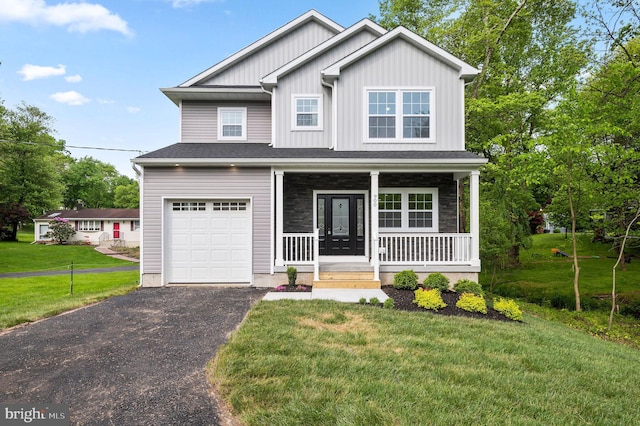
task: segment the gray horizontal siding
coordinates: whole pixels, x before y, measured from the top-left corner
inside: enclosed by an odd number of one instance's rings
[[[338,132],[338,146],[340,150],[424,150],[443,151],[464,149],[464,127],[463,82],[459,79],[457,71],[401,39],[397,39],[341,71],[338,101],[338,114],[340,118]],[[435,87],[435,143],[364,143],[364,125],[365,121],[364,96],[364,88],[376,87]]]
[[[319,44],[336,34],[335,33],[314,21],[310,22],[245,58],[233,66],[202,83],[208,85],[256,85],[261,78]]]
[[[162,272],[162,255],[163,231],[161,222],[163,205],[163,198],[184,199],[191,197],[212,199],[217,198],[252,198],[253,244],[252,252],[253,260],[253,273],[269,273],[271,263],[270,256],[270,237],[272,233],[270,217],[271,198],[270,183],[270,168],[242,168],[238,169],[220,168],[155,168],[145,167],[143,186],[144,187],[142,216],[143,230],[143,274],[158,274]]]
[[[247,107],[247,115],[248,129],[246,142],[263,143],[271,143],[271,107],[269,103],[250,103],[246,104],[234,103],[220,103],[183,101],[181,109],[181,142],[196,143],[214,142],[217,141],[217,110],[218,106],[227,107]],[[246,141],[238,141],[241,143]]]
[[[330,90],[322,86],[320,76],[320,71],[368,43],[377,37],[368,31],[361,31],[287,75],[279,79],[278,84],[276,123],[276,134],[278,138],[275,146],[290,148],[330,147],[331,143],[332,115],[332,95]],[[292,96],[301,94],[323,94],[323,131],[296,131],[292,130],[293,123]]]

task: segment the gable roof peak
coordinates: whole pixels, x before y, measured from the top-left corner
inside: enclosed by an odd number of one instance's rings
[[[343,27],[314,9],[312,9],[303,14],[244,48],[233,54],[222,61],[186,81],[178,86],[183,88],[192,86],[212,77],[218,73],[226,69],[246,57],[264,47],[288,34],[311,21],[314,21],[324,26],[336,34],[345,30]]]
[[[380,36],[388,32],[387,30],[368,18],[364,18],[351,26],[293,60],[263,77],[260,81],[262,86],[270,88],[277,85],[278,78],[283,76],[301,66],[346,39],[364,30],[368,30]]]
[[[329,80],[338,78],[342,69],[356,62],[370,53],[386,45],[392,41],[400,38],[410,43],[426,53],[433,56],[442,62],[450,66],[458,71],[461,79],[468,81],[472,80],[480,71],[452,54],[430,42],[422,37],[402,26],[398,26],[365,46],[326,68],[322,71],[322,75]]]

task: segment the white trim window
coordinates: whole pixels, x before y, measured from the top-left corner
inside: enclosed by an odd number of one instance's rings
[[[323,108],[322,95],[292,95],[292,130],[322,130],[323,124],[323,118],[322,114]]]
[[[365,140],[371,142],[434,142],[434,116],[433,112],[434,98],[434,88],[407,88],[397,89],[375,88],[366,88],[365,93]]]
[[[218,107],[218,140],[247,140],[247,107]]]
[[[381,231],[411,232],[438,232],[438,188],[380,188],[378,199],[378,208],[379,212],[378,221],[379,227]]]
[[[100,231],[101,227],[101,221],[97,220],[80,220],[78,226],[78,230],[81,231]]]

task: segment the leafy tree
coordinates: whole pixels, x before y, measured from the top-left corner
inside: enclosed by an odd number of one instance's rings
[[[71,209],[77,206],[78,200],[82,200],[83,206],[91,208],[106,208],[113,207],[115,195],[114,193],[116,184],[121,183],[120,176],[113,165],[105,163],[91,157],[84,157],[80,159],[72,159],[67,168],[63,174],[63,180],[65,187],[63,198],[64,207]]]
[[[495,167],[487,168],[483,175],[484,184],[496,186],[499,190],[486,192],[495,206],[503,207],[511,225],[500,230],[512,244],[509,252],[512,264],[519,262],[519,248],[529,243],[529,212],[538,210],[555,185],[545,169],[544,159],[537,150],[537,136],[545,132],[550,108],[571,88],[575,77],[587,62],[587,45],[578,39],[577,31],[570,26],[576,12],[575,2],[567,0],[384,0],[380,4],[381,15],[378,21],[388,28],[398,25],[404,25],[471,64],[479,67],[482,71],[467,88],[467,148],[486,157]]]
[[[14,231],[18,225],[29,219],[30,215],[28,211],[21,205],[16,203],[12,205],[0,205],[0,241],[9,240],[15,240],[16,238]]]
[[[13,110],[0,107],[0,205],[11,208],[24,208],[33,216],[59,206],[61,197],[62,185],[59,178],[64,150],[64,141],[57,141],[52,135],[52,118],[36,107],[23,104]],[[9,224],[11,228],[8,239],[15,241],[20,220]]]
[[[115,192],[114,207],[119,208],[139,208],[139,197],[140,193],[138,181],[134,180],[130,180],[130,182],[125,184],[121,184],[115,187]]]

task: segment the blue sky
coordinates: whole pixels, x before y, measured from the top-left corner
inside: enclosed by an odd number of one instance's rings
[[[178,108],[160,92],[159,88],[176,86],[309,10],[315,9],[346,28],[370,14],[378,15],[378,0],[319,1],[301,0],[63,0],[0,0],[0,97],[6,107],[13,109],[23,102],[36,106],[54,118],[55,137],[75,146],[150,151],[178,142]],[[90,156],[112,164],[123,174],[134,177],[129,160],[138,153],[68,148],[74,158]]]

